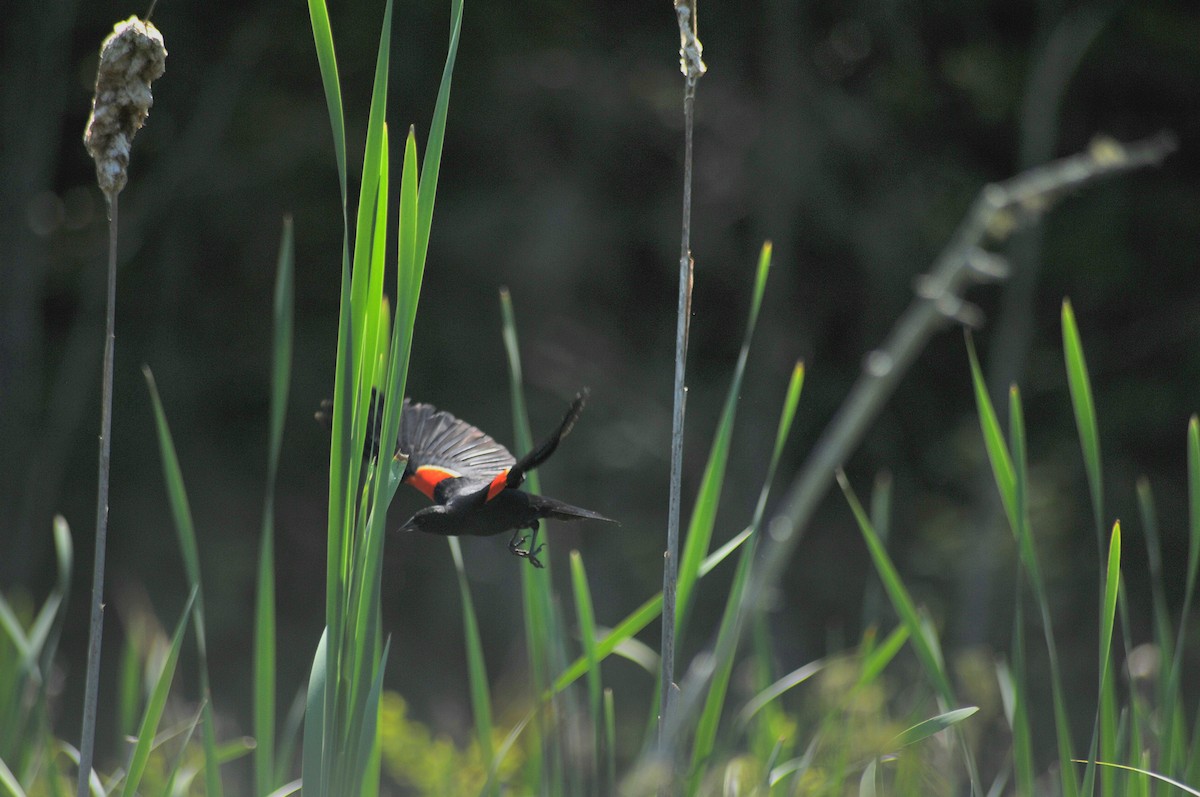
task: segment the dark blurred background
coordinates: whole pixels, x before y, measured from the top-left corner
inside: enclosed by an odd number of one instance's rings
[[[1200,405],[1200,212],[1200,14],[1190,2],[767,3],[701,3],[700,32],[709,68],[696,98],[695,282],[684,481],[685,509],[695,493],[742,333],[755,260],[763,239],[775,241],[774,268],[744,388],[716,544],[747,524],[763,477],[788,374],[796,358],[809,364],[805,394],[775,495],[780,496],[857,374],[864,354],[880,342],[983,184],[1085,146],[1099,132],[1125,141],[1170,128],[1183,146],[1162,168],[1101,184],[1069,199],[1010,249],[1018,279],[972,293],[988,320],[976,337],[994,385],[1023,384],[1032,440],[1035,526],[1056,600],[1064,653],[1077,669],[1079,727],[1091,725],[1097,549],[1061,361],[1059,303],[1070,295],[1081,326],[1099,406],[1109,517],[1126,520],[1126,570],[1136,643],[1150,638],[1146,554],[1133,496],[1134,478],[1148,474],[1160,503],[1169,600],[1181,602],[1186,545],[1184,426]],[[249,730],[251,607],[265,464],[271,294],[282,215],[296,218],[296,356],[277,499],[282,703],[303,680],[323,623],[327,439],[311,413],[332,388],[342,224],[329,125],[304,4],[161,1],[153,16],[170,52],[148,124],[136,140],[129,187],[122,193],[105,684],[112,686],[123,608],[143,589],[161,618],[175,618],[186,594],[166,500],[141,364],[153,368],[175,436],[200,540],[217,708],[230,734]],[[549,534],[559,577],[571,548],[584,552],[600,623],[613,624],[660,588],[666,510],[683,139],[677,29],[670,3],[467,2],[409,386],[410,393],[513,441],[497,292],[508,285],[515,300],[534,434],[551,427],[580,385],[593,389],[583,421],[541,476],[546,492],[621,520],[620,527],[558,527]],[[106,231],[104,206],[81,142],[101,39],[140,5],[15,0],[4,13],[0,159],[0,590],[43,592],[52,578],[51,514],[67,516],[77,545],[75,590],[63,645],[59,733],[77,741],[93,538]],[[950,651],[1003,649],[1011,633],[1013,565],[1010,537],[995,511],[974,416],[962,334],[948,328],[922,355],[848,467],[863,493],[881,468],[895,477],[892,552],[911,588],[941,622]],[[420,720],[463,739],[469,724],[460,606],[444,541],[392,536],[384,576],[390,678]],[[790,668],[856,641],[870,564],[842,498],[830,497],[808,531],[771,615],[781,667]],[[517,562],[497,539],[463,543],[502,715],[525,694]],[[447,3],[397,4],[390,93],[394,151],[411,122],[423,147],[447,44]],[[360,156],[382,4],[357,0],[332,4],[353,165]],[[729,572],[705,582],[683,661],[714,627]],[[605,668],[637,719],[651,680],[623,660]],[[391,518],[397,525],[422,502],[402,492]],[[643,638],[657,649],[657,624]]]

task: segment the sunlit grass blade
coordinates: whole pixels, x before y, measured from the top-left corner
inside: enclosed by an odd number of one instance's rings
[[[596,646],[596,655],[598,660],[602,660],[613,653],[620,643],[641,631],[661,614],[663,601],[661,592],[648,600],[614,627],[608,634],[598,639]],[[750,538],[750,528],[746,530],[705,559],[700,571],[701,578],[706,575]],[[553,691],[558,692],[564,690],[587,672],[587,662],[585,657],[580,657],[569,665],[553,682]]]
[[[951,685],[940,656],[926,635],[923,623],[917,608],[874,530],[865,512],[843,472],[839,471],[837,477],[857,522],[875,566],[893,607],[908,630],[913,649],[940,697],[949,705],[957,702]]]
[[[762,692],[776,680],[775,653],[769,619],[766,612],[757,612],[752,615],[751,641],[753,652],[753,681],[752,688],[755,693]],[[759,761],[780,755],[782,741],[779,737],[779,730],[783,724],[783,709],[777,704],[771,702],[755,724],[749,746],[752,753]]]
[[[141,698],[141,665],[138,653],[142,636],[141,624],[136,617],[126,625],[117,677],[117,731],[120,739],[134,736]]]
[[[1015,602],[1013,634],[1013,662],[1011,670],[1003,670],[997,675],[1013,738],[1013,758],[1016,782],[1019,794],[1034,794],[1035,764],[1033,754],[1032,737],[1029,721],[1028,693],[1026,675],[1024,629],[1024,612],[1019,578]]]
[[[927,719],[908,728],[893,738],[888,745],[889,750],[896,750],[923,740],[952,726],[963,721],[978,712],[979,708],[974,706],[952,710]]]
[[[65,616],[65,608],[69,599],[73,562],[73,545],[70,529],[66,520],[62,515],[55,515],[52,522],[52,530],[54,541],[56,569],[56,579],[55,584],[39,615],[39,621],[34,628],[45,625],[44,635],[36,631],[31,635],[39,652],[39,668],[42,673],[50,673],[53,665]],[[39,690],[39,700],[44,701],[46,682],[44,678]]]
[[[611,655],[624,643],[642,630],[661,615],[663,598],[660,592],[640,606],[603,636],[598,637],[595,648],[596,661],[601,661]],[[540,705],[551,700],[554,695],[563,691],[588,672],[588,662],[586,656],[581,656],[561,671],[552,684],[542,692],[539,706],[535,707],[510,733],[493,758],[489,769],[490,777],[494,775],[499,761],[512,746],[527,726],[540,713]],[[751,529],[747,528],[705,559],[700,570],[701,579],[744,544],[751,536]]]
[[[547,553],[541,556],[546,568],[521,568],[522,602],[526,644],[536,694],[544,694],[549,686],[553,640],[562,636],[562,630],[554,625],[551,589],[551,544],[547,542]],[[532,449],[533,443],[524,394],[519,344],[511,295],[502,287],[500,294],[502,321],[502,334],[509,370],[510,395],[517,457]],[[557,734],[544,734],[540,714],[535,716],[533,724],[537,737],[535,748],[544,766],[559,758]],[[540,480],[536,471],[527,476],[528,490],[540,494]],[[531,763],[535,774],[540,765],[536,760]],[[586,672],[586,662],[579,674]]]
[[[177,785],[178,779],[188,753],[188,746],[196,728],[200,724],[202,717],[202,711],[198,711],[187,724],[182,734],[179,744],[179,748],[169,768],[169,774],[163,787],[162,792],[163,797],[173,797],[177,794],[186,793],[186,783]],[[185,774],[185,781],[189,782],[193,778]]]
[[[725,475],[738,404],[752,340],[763,298],[771,261],[772,244],[768,242],[762,246],[756,271],[751,303],[741,347],[693,509],[679,563],[677,578],[677,614],[675,628],[677,636],[682,637],[691,609],[693,589],[699,576],[700,565],[708,554]]]
[[[193,587],[175,630],[168,655],[158,676],[138,730],[137,741],[133,749],[122,788],[122,797],[131,797],[136,793],[148,761],[173,679],[185,631],[195,602],[199,596],[198,588]]]
[[[870,500],[870,518],[882,543],[886,548],[890,534],[890,525],[892,478],[890,473],[880,472],[876,477]],[[869,579],[864,589],[861,629],[865,629],[880,621],[882,602],[881,584],[876,580]]]
[[[1014,486],[1017,508],[1017,524],[1014,528],[1021,559],[1029,576],[1042,621],[1044,637],[1050,664],[1052,705],[1053,704],[1062,790],[1065,795],[1075,795],[1079,789],[1074,770],[1069,764],[1072,751],[1069,720],[1065,702],[1065,694],[1053,628],[1051,610],[1039,564],[1028,512],[1028,463],[1023,406],[1020,392],[1014,385],[1009,392],[1010,444],[1014,466]]]
[[[971,340],[968,335],[968,355],[980,425],[985,446],[1000,495],[1040,612],[1051,669],[1051,686],[1063,793],[1069,797],[1076,795],[1079,787],[1069,763],[1071,756],[1070,730],[1066,711],[1049,603],[1042,579],[1027,513],[1026,500],[1028,484],[1023,413],[1019,392],[1014,385],[1010,390],[1010,450],[1001,431]]]
[[[605,779],[601,785],[602,793],[614,793],[617,788],[616,761],[616,730],[614,696],[611,688],[605,688],[603,697],[604,707],[604,745],[606,766],[605,771]]]
[[[1016,535],[1021,524],[1020,515],[1023,510],[1018,501],[1016,479],[1012,457],[1005,442],[1005,438],[989,395],[971,337],[968,332],[966,337],[967,349],[977,409],[986,450],[993,473],[1011,527]]]
[[[888,665],[892,662],[909,638],[909,629],[903,625],[899,625],[889,633],[887,637],[879,644],[872,647],[864,653],[860,666],[860,673],[856,684],[860,687],[873,683],[880,677]]]
[[[302,783],[302,779],[297,779],[282,786],[270,793],[267,797],[290,797],[290,795],[301,793]]]
[[[873,758],[867,764],[861,777],[858,791],[859,797],[875,797],[877,792],[876,768],[878,759]]]
[[[1092,389],[1081,341],[1070,301],[1065,299],[1062,305],[1061,318],[1064,352],[1069,387],[1088,480],[1098,544],[1100,543],[1104,524],[1102,475],[1098,428]]]
[[[493,759],[492,730],[492,713],[490,691],[477,619],[464,566],[459,541],[452,536],[447,538],[456,571],[461,599],[467,657],[469,688],[477,741],[479,745],[482,760],[489,761]],[[498,784],[493,783],[485,794],[498,794]]]
[[[712,753],[715,746],[717,731],[733,668],[734,658],[731,649],[729,655],[718,658],[695,732],[689,777],[685,794],[696,795],[710,763]],[[739,631],[737,621],[738,613],[753,560],[753,545],[743,549],[729,594],[718,634],[717,651],[735,647],[735,637]]]
[[[0,760],[0,794],[4,797],[26,797],[26,793],[22,788],[18,780],[1,758]]]
[[[601,704],[602,694],[602,683],[600,667],[596,655],[596,628],[592,602],[582,558],[578,551],[570,551],[570,566],[579,632],[587,666],[587,683],[590,712],[593,724],[592,737],[592,754],[593,780],[598,779],[600,762],[604,759],[602,742],[605,738]]]
[[[336,163],[338,170],[344,212],[347,204],[347,162],[344,117],[336,57],[328,11],[324,0],[309,0],[308,5],[314,36],[314,43],[326,98],[326,103],[330,118]]]
[[[294,309],[294,253],[292,220],[288,216],[284,221],[279,253],[273,307],[273,361],[270,404],[267,471],[257,579],[254,633],[254,725],[256,741],[254,756],[256,794],[261,797],[274,789],[276,670],[274,551],[274,497],[290,381],[292,357]]]
[[[715,649],[715,666],[695,733],[687,793],[696,794],[715,745],[718,724],[722,713],[735,658],[737,641],[740,637],[744,596],[753,563],[755,544],[763,519],[775,473],[794,420],[803,385],[805,371],[802,363],[796,363],[786,392],[772,454],[751,525],[750,543],[743,549],[726,602]],[[770,250],[768,244],[764,248],[751,316],[751,330],[761,302]],[[748,353],[749,329],[742,353]],[[700,566],[696,566],[693,584],[699,577]],[[744,360],[739,359],[739,366],[744,365]]]
[[[1188,473],[1189,495],[1189,535],[1188,568],[1186,586],[1186,596],[1193,596],[1200,564],[1200,420],[1193,414],[1188,423]],[[1190,610],[1190,599],[1185,605]],[[1180,634],[1183,630],[1181,625]]]
[[[1162,783],[1172,786],[1181,791],[1194,797],[1200,797],[1200,790],[1185,783],[1147,769],[1113,762],[1096,762],[1097,766],[1118,769],[1141,774],[1154,779]],[[1076,759],[1074,763],[1087,763],[1082,760]]]
[[[320,795],[327,794],[329,776],[324,752],[325,738],[323,733],[327,683],[327,661],[328,629],[325,629],[317,646],[310,673],[306,698],[306,707],[302,749],[302,781],[308,785],[309,792]]]
[[[827,664],[826,660],[817,660],[806,664],[782,677],[766,689],[761,691],[746,704],[739,713],[736,722],[739,727],[745,727],[754,716],[767,706],[771,705],[783,694],[789,690],[805,682],[820,672]]]
[[[1100,736],[1100,750],[1104,760],[1112,760],[1118,755],[1116,698],[1112,678],[1111,650],[1117,604],[1121,579],[1121,531],[1119,522],[1113,526],[1110,542],[1100,622],[1100,712],[1098,717]],[[1105,793],[1113,793],[1115,782],[1114,773],[1102,771],[1101,775]],[[1085,789],[1091,780],[1085,772]],[[1093,764],[1089,761],[1089,770]]]
[[[957,703],[932,626],[924,621],[889,556],[874,530],[866,513],[850,485],[843,471],[839,469],[836,476],[851,508],[878,573],[894,609],[907,629],[913,649],[942,701],[949,707]],[[958,737],[968,771],[973,793],[978,794],[981,790],[974,760],[963,736],[959,732]]]
[[[362,772],[361,781],[361,793],[366,797],[377,794],[379,789],[380,749],[377,728],[382,687],[391,640],[390,636],[384,643],[382,651],[379,656],[380,663],[364,700],[365,710],[361,712],[361,721],[363,725],[358,735],[360,741],[357,753],[358,758],[357,763],[358,771]]]
[[[427,251],[440,168],[452,80],[460,39],[463,14],[463,0],[451,0],[451,20],[447,55],[431,121],[429,135],[421,170],[422,178],[420,185],[417,235],[415,247],[416,256],[419,262],[424,262]]]
[[[213,716],[209,680],[204,612],[198,549],[192,517],[181,470],[166,417],[152,373],[147,366],[143,370],[151,397],[154,410],[164,478],[189,585],[196,593],[192,609],[197,645],[200,697],[203,707],[202,740],[204,756],[205,786],[209,797],[219,797],[222,793],[216,749],[215,724]]]

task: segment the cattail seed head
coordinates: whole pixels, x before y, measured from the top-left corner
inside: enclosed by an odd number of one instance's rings
[[[132,140],[137,130],[143,125],[152,104],[151,82],[164,73],[166,52],[162,35],[153,25],[134,16],[117,24],[102,45],[91,114],[85,129],[84,143],[96,164],[98,184],[110,202],[125,187]]]

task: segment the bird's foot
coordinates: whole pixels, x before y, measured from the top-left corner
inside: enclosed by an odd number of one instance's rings
[[[536,568],[544,568],[544,565],[537,556],[545,547],[544,543],[533,546],[536,541],[536,530],[533,535],[533,539],[531,542],[529,536],[522,536],[518,539],[515,533],[508,545],[510,552],[515,556],[526,559]],[[521,547],[529,540],[529,547],[525,548]]]

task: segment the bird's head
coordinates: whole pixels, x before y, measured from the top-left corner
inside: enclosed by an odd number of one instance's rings
[[[402,532],[409,532],[420,531],[428,533],[445,533],[442,528],[447,522],[445,505],[432,505],[417,512],[398,530]]]

